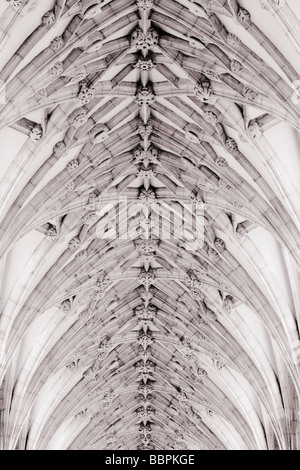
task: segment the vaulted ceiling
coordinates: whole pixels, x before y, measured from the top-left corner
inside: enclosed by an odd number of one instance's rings
[[[5,172],[0,187],[2,304],[0,323],[0,449],[146,449],[300,449],[299,404],[300,389],[299,306],[300,224],[296,166],[289,164],[290,145],[299,159],[300,75],[300,29],[294,2],[281,0],[196,0],[42,0],[1,0],[1,74],[0,140],[7,136],[7,150],[0,152]],[[271,264],[275,258],[280,260],[273,273]]]

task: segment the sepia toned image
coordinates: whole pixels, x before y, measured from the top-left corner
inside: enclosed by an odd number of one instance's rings
[[[300,4],[299,0],[0,0],[0,450],[63,450],[114,451],[104,463],[139,467],[145,461],[135,453],[123,458],[120,451],[148,451],[151,464],[193,464],[197,451],[228,450],[300,450]],[[170,451],[167,458],[154,452]]]

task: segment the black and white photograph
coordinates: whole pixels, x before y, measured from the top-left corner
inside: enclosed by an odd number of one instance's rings
[[[0,0],[0,451],[95,451],[101,469],[113,466],[129,468],[201,466],[204,451],[266,451],[300,450],[300,0]]]

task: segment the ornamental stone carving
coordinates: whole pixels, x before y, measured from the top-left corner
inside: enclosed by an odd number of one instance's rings
[[[262,127],[259,122],[255,119],[254,119],[249,122],[247,130],[248,132],[248,134],[254,141],[259,142],[262,136],[263,132]]]
[[[134,47],[142,51],[142,52],[145,58],[150,50],[153,49],[157,44],[158,46],[159,37],[158,33],[153,29],[149,29],[147,33],[144,33],[142,29],[138,28],[132,33],[131,40],[131,47]]]
[[[73,238],[69,241],[68,247],[70,251],[73,251],[77,249],[80,244],[80,240],[78,236],[77,236]]]
[[[239,38],[235,35],[231,33],[228,33],[227,36],[227,44],[235,48],[240,46],[241,42]]]
[[[242,71],[244,67],[243,67],[242,63],[236,60],[232,60],[230,66],[231,71],[234,73],[238,73]]]
[[[222,239],[218,238],[216,238],[214,242],[214,246],[216,247],[219,252],[223,252],[226,248],[226,244],[225,243]]]
[[[230,313],[233,308],[234,308],[234,304],[233,300],[231,296],[226,296],[223,302],[223,308],[226,313]]]
[[[137,373],[149,373],[151,374],[155,372],[155,368],[156,364],[155,364],[151,361],[145,361],[147,362],[141,361],[135,365]]]
[[[138,421],[142,421],[145,424],[150,421],[150,423],[153,419],[155,414],[155,410],[151,407],[147,407],[147,408],[142,407],[137,410],[136,410]]]
[[[142,268],[139,276],[139,280],[141,284],[145,286],[145,288],[149,288],[151,284],[155,281],[155,273],[153,269],[151,268],[147,271],[143,268]]]
[[[99,354],[98,355],[99,359],[104,360],[108,355],[109,351],[111,347],[111,342],[109,338],[107,336],[101,343],[98,350]]]
[[[249,11],[244,8],[240,7],[237,15],[240,20],[244,23],[251,23],[251,16],[249,12]]]
[[[219,121],[218,115],[214,112],[210,110],[204,110],[204,117],[206,121],[214,125]]]
[[[137,164],[142,163],[143,163],[146,168],[147,168],[150,163],[157,163],[158,161],[158,151],[155,147],[151,147],[147,150],[145,150],[141,147],[140,147],[134,151],[134,158],[133,163]]]
[[[138,340],[138,344],[145,350],[150,346],[153,344],[154,340],[152,336],[152,334],[150,330],[149,329],[146,333],[142,331],[139,335]]]
[[[42,139],[43,135],[43,130],[41,125],[35,125],[31,130],[29,134],[29,138],[33,141],[38,141]]]
[[[140,134],[143,139],[145,138],[149,138],[150,136],[153,132],[153,125],[151,121],[147,121],[149,122],[145,125],[144,123],[141,123],[138,129],[139,134]]]
[[[138,8],[145,11],[149,11],[153,8],[154,2],[153,0],[137,0],[136,3]]]
[[[141,320],[147,320],[154,321],[155,318],[157,313],[157,307],[154,307],[156,306],[150,304],[147,306],[143,304],[141,304],[134,309],[134,313],[140,321]]]
[[[151,86],[144,86],[146,87],[140,86],[142,87],[139,87],[136,94],[135,99],[139,107],[140,106],[150,106],[154,103],[155,99],[155,95]]]
[[[156,203],[157,203],[155,190],[151,188],[147,189],[143,188],[140,192],[139,194],[139,198],[138,198],[140,202],[143,206],[148,207]]]
[[[248,101],[252,102],[256,100],[257,98],[257,93],[248,86],[245,86],[243,90],[243,95]]]
[[[79,91],[77,97],[75,98],[75,102],[78,106],[82,106],[86,105],[90,103],[94,100],[96,93],[94,86],[88,86],[85,82],[81,82]]]
[[[146,238],[139,238],[134,240],[134,244],[135,246],[141,253],[146,254],[155,252],[159,245],[159,241],[158,239]]]
[[[246,227],[242,224],[244,223],[239,223],[237,226],[236,231],[236,235],[237,233],[238,238],[243,237],[248,234]]]
[[[214,259],[215,260],[219,258],[219,252],[214,249],[215,248],[209,247],[207,252],[208,256],[210,259]]]
[[[58,234],[56,228],[53,226],[52,226],[47,230],[46,237],[49,241],[54,242],[58,239]]]
[[[64,155],[66,148],[65,142],[61,141],[55,144],[53,148],[53,153],[57,158],[61,158]]]
[[[85,224],[90,226],[91,225],[95,223],[98,218],[98,216],[96,212],[94,212],[87,214],[84,218],[84,222]]]
[[[60,308],[63,312],[65,314],[70,312],[72,308],[72,304],[70,299],[67,299],[65,300],[61,303]]]
[[[99,198],[94,192],[90,194],[89,195],[87,204],[87,208],[90,210],[96,210],[98,208],[99,204]]]
[[[149,71],[155,68],[156,68],[157,64],[150,58],[141,58],[137,61],[136,66],[136,68],[142,71]]]
[[[50,27],[55,23],[56,19],[54,10],[49,10],[42,18],[42,25],[46,27]]]
[[[79,166],[79,162],[78,159],[74,159],[70,161],[67,165],[67,167],[66,167],[68,172],[71,173],[76,170]]]
[[[55,62],[51,68],[50,67],[49,71],[52,76],[59,76],[63,73],[64,69],[63,63],[61,62]]]
[[[153,393],[153,387],[147,384],[144,384],[144,383],[140,385],[138,389],[138,392],[144,396],[146,398],[148,395]]]
[[[238,146],[236,142],[233,138],[227,137],[225,141],[225,145],[228,150],[234,152],[238,150]]]
[[[199,302],[204,300],[205,298],[205,297],[204,293],[197,289],[191,289],[190,292],[191,297],[195,300]]]
[[[216,98],[209,79],[202,79],[195,88],[194,91],[195,95],[198,99],[204,103],[213,104],[217,103],[216,102]]]
[[[228,167],[228,163],[227,160],[222,157],[218,157],[216,160],[216,164],[220,167]]]
[[[50,48],[55,52],[56,52],[60,50],[64,47],[64,40],[62,36],[58,36],[53,39],[50,44]]]
[[[187,282],[190,288],[197,289],[198,289],[202,286],[202,282],[198,279],[196,274],[195,274],[194,270],[190,270],[188,273]]]
[[[87,259],[88,255],[88,254],[87,250],[84,250],[80,251],[80,252],[76,254],[75,259],[80,263],[85,260]]]

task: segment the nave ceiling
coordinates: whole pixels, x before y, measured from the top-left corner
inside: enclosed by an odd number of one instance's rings
[[[293,1],[284,0],[197,0],[55,0],[2,0],[0,26],[1,101],[0,112],[0,140],[4,141],[0,213],[0,242],[2,289],[0,328],[0,441],[2,450],[199,449],[207,450],[238,449],[300,449],[299,434],[299,318],[299,168],[300,13]]]

